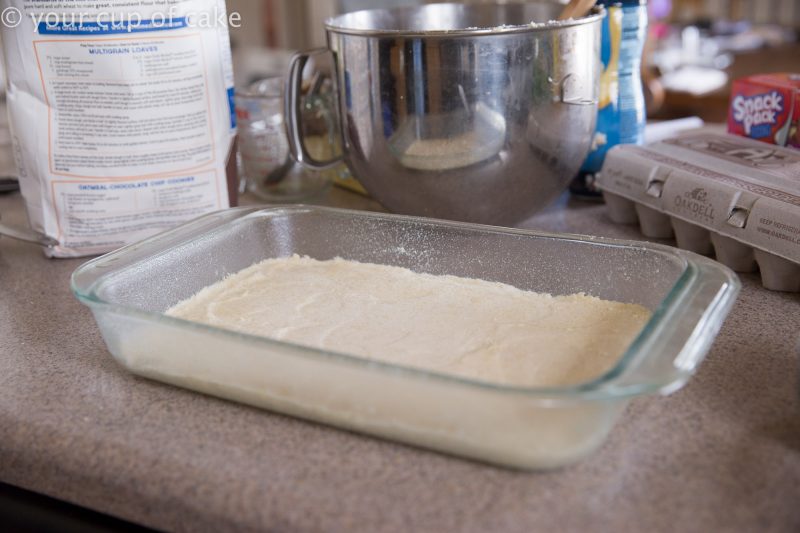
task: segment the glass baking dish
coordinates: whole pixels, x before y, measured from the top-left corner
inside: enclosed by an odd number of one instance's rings
[[[739,291],[739,281],[729,269],[707,258],[666,246],[571,235],[561,235],[418,218],[316,207],[233,208],[205,216],[170,231],[88,262],[73,273],[72,288],[79,300],[90,307],[111,353],[124,367],[136,374],[228,399],[345,428],[497,464],[527,469],[556,467],[576,461],[599,447],[630,399],[643,394],[672,392],[683,386],[704,357]],[[582,292],[607,299],[640,304],[652,310],[654,315],[613,369],[589,383],[559,388],[521,388],[459,378],[291,344],[194,323],[163,315],[165,310],[204,287],[263,259],[303,254],[321,260],[337,257],[358,261],[401,266],[420,272],[463,276],[507,283],[522,289],[559,294]]]

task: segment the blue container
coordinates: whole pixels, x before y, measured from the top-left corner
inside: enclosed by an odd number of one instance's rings
[[[594,174],[600,171],[608,150],[618,144],[642,144],[646,119],[646,113],[641,74],[641,58],[647,34],[647,9],[646,0],[631,0],[615,1],[601,0],[597,3],[604,5],[608,13],[603,25],[601,56],[603,67],[597,125],[594,142],[580,173],[569,188],[573,193],[583,196],[600,196],[593,184]]]

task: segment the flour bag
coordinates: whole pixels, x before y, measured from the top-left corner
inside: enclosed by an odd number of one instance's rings
[[[229,207],[225,167],[234,137],[233,80],[225,0],[2,0],[2,37],[7,75],[7,101],[19,180],[32,228],[56,240],[59,244],[46,253],[59,258],[98,254],[132,243],[202,214]]]

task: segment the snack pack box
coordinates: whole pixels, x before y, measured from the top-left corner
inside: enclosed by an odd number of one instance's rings
[[[612,221],[619,223],[638,224],[645,236],[653,238],[675,238],[679,247],[705,255],[711,255],[737,272],[760,270],[763,286],[773,290],[800,292],[800,151],[771,145],[729,134],[698,130],[647,146],[623,145],[610,150],[597,183],[602,190]]]
[[[781,146],[800,148],[800,73],[777,73],[757,75],[736,80],[733,84],[728,121],[728,131],[734,134]]]

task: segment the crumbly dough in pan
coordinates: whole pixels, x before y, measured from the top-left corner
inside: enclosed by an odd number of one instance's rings
[[[477,380],[527,387],[578,384],[600,376],[615,364],[651,316],[643,306],[603,300],[582,294],[559,296],[524,291],[505,284],[465,278],[416,273],[404,268],[337,259],[322,261],[297,256],[263,261],[208,287],[168,310],[168,315],[220,327],[331,351]]]

